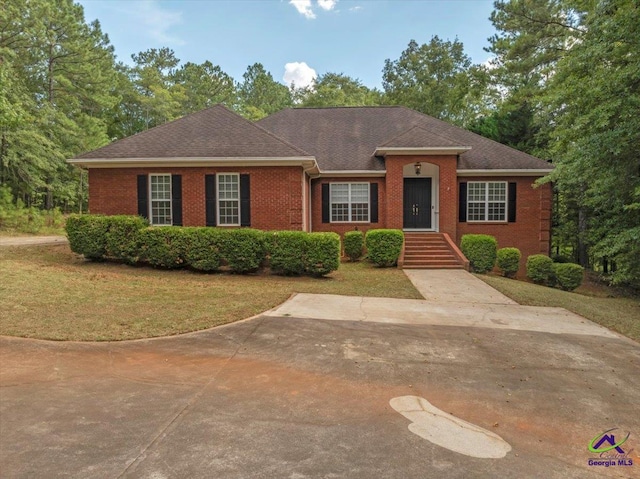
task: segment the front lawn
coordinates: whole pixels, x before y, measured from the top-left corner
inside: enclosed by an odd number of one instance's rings
[[[640,342],[640,299],[630,294],[623,294],[613,289],[588,281],[574,292],[569,292],[525,282],[492,275],[475,275],[480,279],[520,304],[524,305],[562,307],[599,324],[635,340]]]
[[[67,245],[35,247],[4,247],[0,249],[0,334],[43,339],[98,341],[155,337],[200,330],[250,317],[282,303],[294,292],[401,298],[423,298],[402,271],[395,268],[379,269],[365,262],[341,264],[339,270],[324,278],[263,276],[218,274],[200,274],[188,271],[170,271],[131,267],[119,264],[87,262],[70,252]]]

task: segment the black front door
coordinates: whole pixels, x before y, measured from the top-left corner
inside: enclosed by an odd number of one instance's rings
[[[409,229],[428,229],[432,228],[432,178],[404,178],[404,194],[403,199],[404,221],[404,228]]]

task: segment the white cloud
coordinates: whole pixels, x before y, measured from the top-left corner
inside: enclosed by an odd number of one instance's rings
[[[290,4],[294,6],[297,10],[297,11],[308,19],[312,19],[317,18],[311,7],[311,0],[290,0]]]
[[[313,5],[312,0],[290,0],[289,3],[295,7],[297,11],[308,19],[315,19],[316,15],[313,9]],[[329,11],[333,10],[338,2],[338,0],[316,0],[316,5],[323,10]]]
[[[319,7],[327,11],[329,11],[333,9],[337,3],[338,0],[317,0],[317,3]]]
[[[283,78],[284,82],[289,86],[293,85],[297,88],[301,88],[306,87],[312,84],[317,76],[317,72],[312,68],[308,66],[305,62],[293,62],[285,64],[285,72]]]
[[[350,10],[348,11],[353,12],[357,12],[361,10],[362,10],[363,7],[361,6],[355,6],[348,9]]]
[[[181,38],[169,32],[172,28],[183,23],[182,12],[165,9],[155,0],[143,0],[129,3],[134,9],[131,13],[135,16],[148,35],[153,39],[168,46],[172,45],[184,45],[186,42]]]

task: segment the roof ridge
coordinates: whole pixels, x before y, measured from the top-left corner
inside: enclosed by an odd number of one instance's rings
[[[318,107],[306,106],[290,107],[280,110],[274,114],[284,111],[289,110],[311,110],[315,109],[318,110],[341,109],[375,109],[386,108],[384,109],[399,108],[403,106],[399,105],[354,105],[352,106],[336,106]]]

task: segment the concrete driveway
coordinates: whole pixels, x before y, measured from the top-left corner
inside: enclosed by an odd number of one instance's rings
[[[509,303],[464,303],[441,297],[442,302],[299,295],[277,309],[259,317],[212,330],[172,338],[116,343],[66,343],[0,338],[0,475],[4,478],[104,477],[167,478],[319,478],[534,477],[557,478],[639,477],[640,421],[637,408],[640,395],[640,345],[555,307],[537,312]],[[587,448],[593,438],[611,429],[617,443],[630,432],[629,439],[619,447],[635,465],[589,466],[589,459],[605,462]],[[484,447],[499,440],[503,451],[494,458],[477,457]],[[406,410],[407,398],[433,409]],[[431,428],[418,424],[424,418]]]

